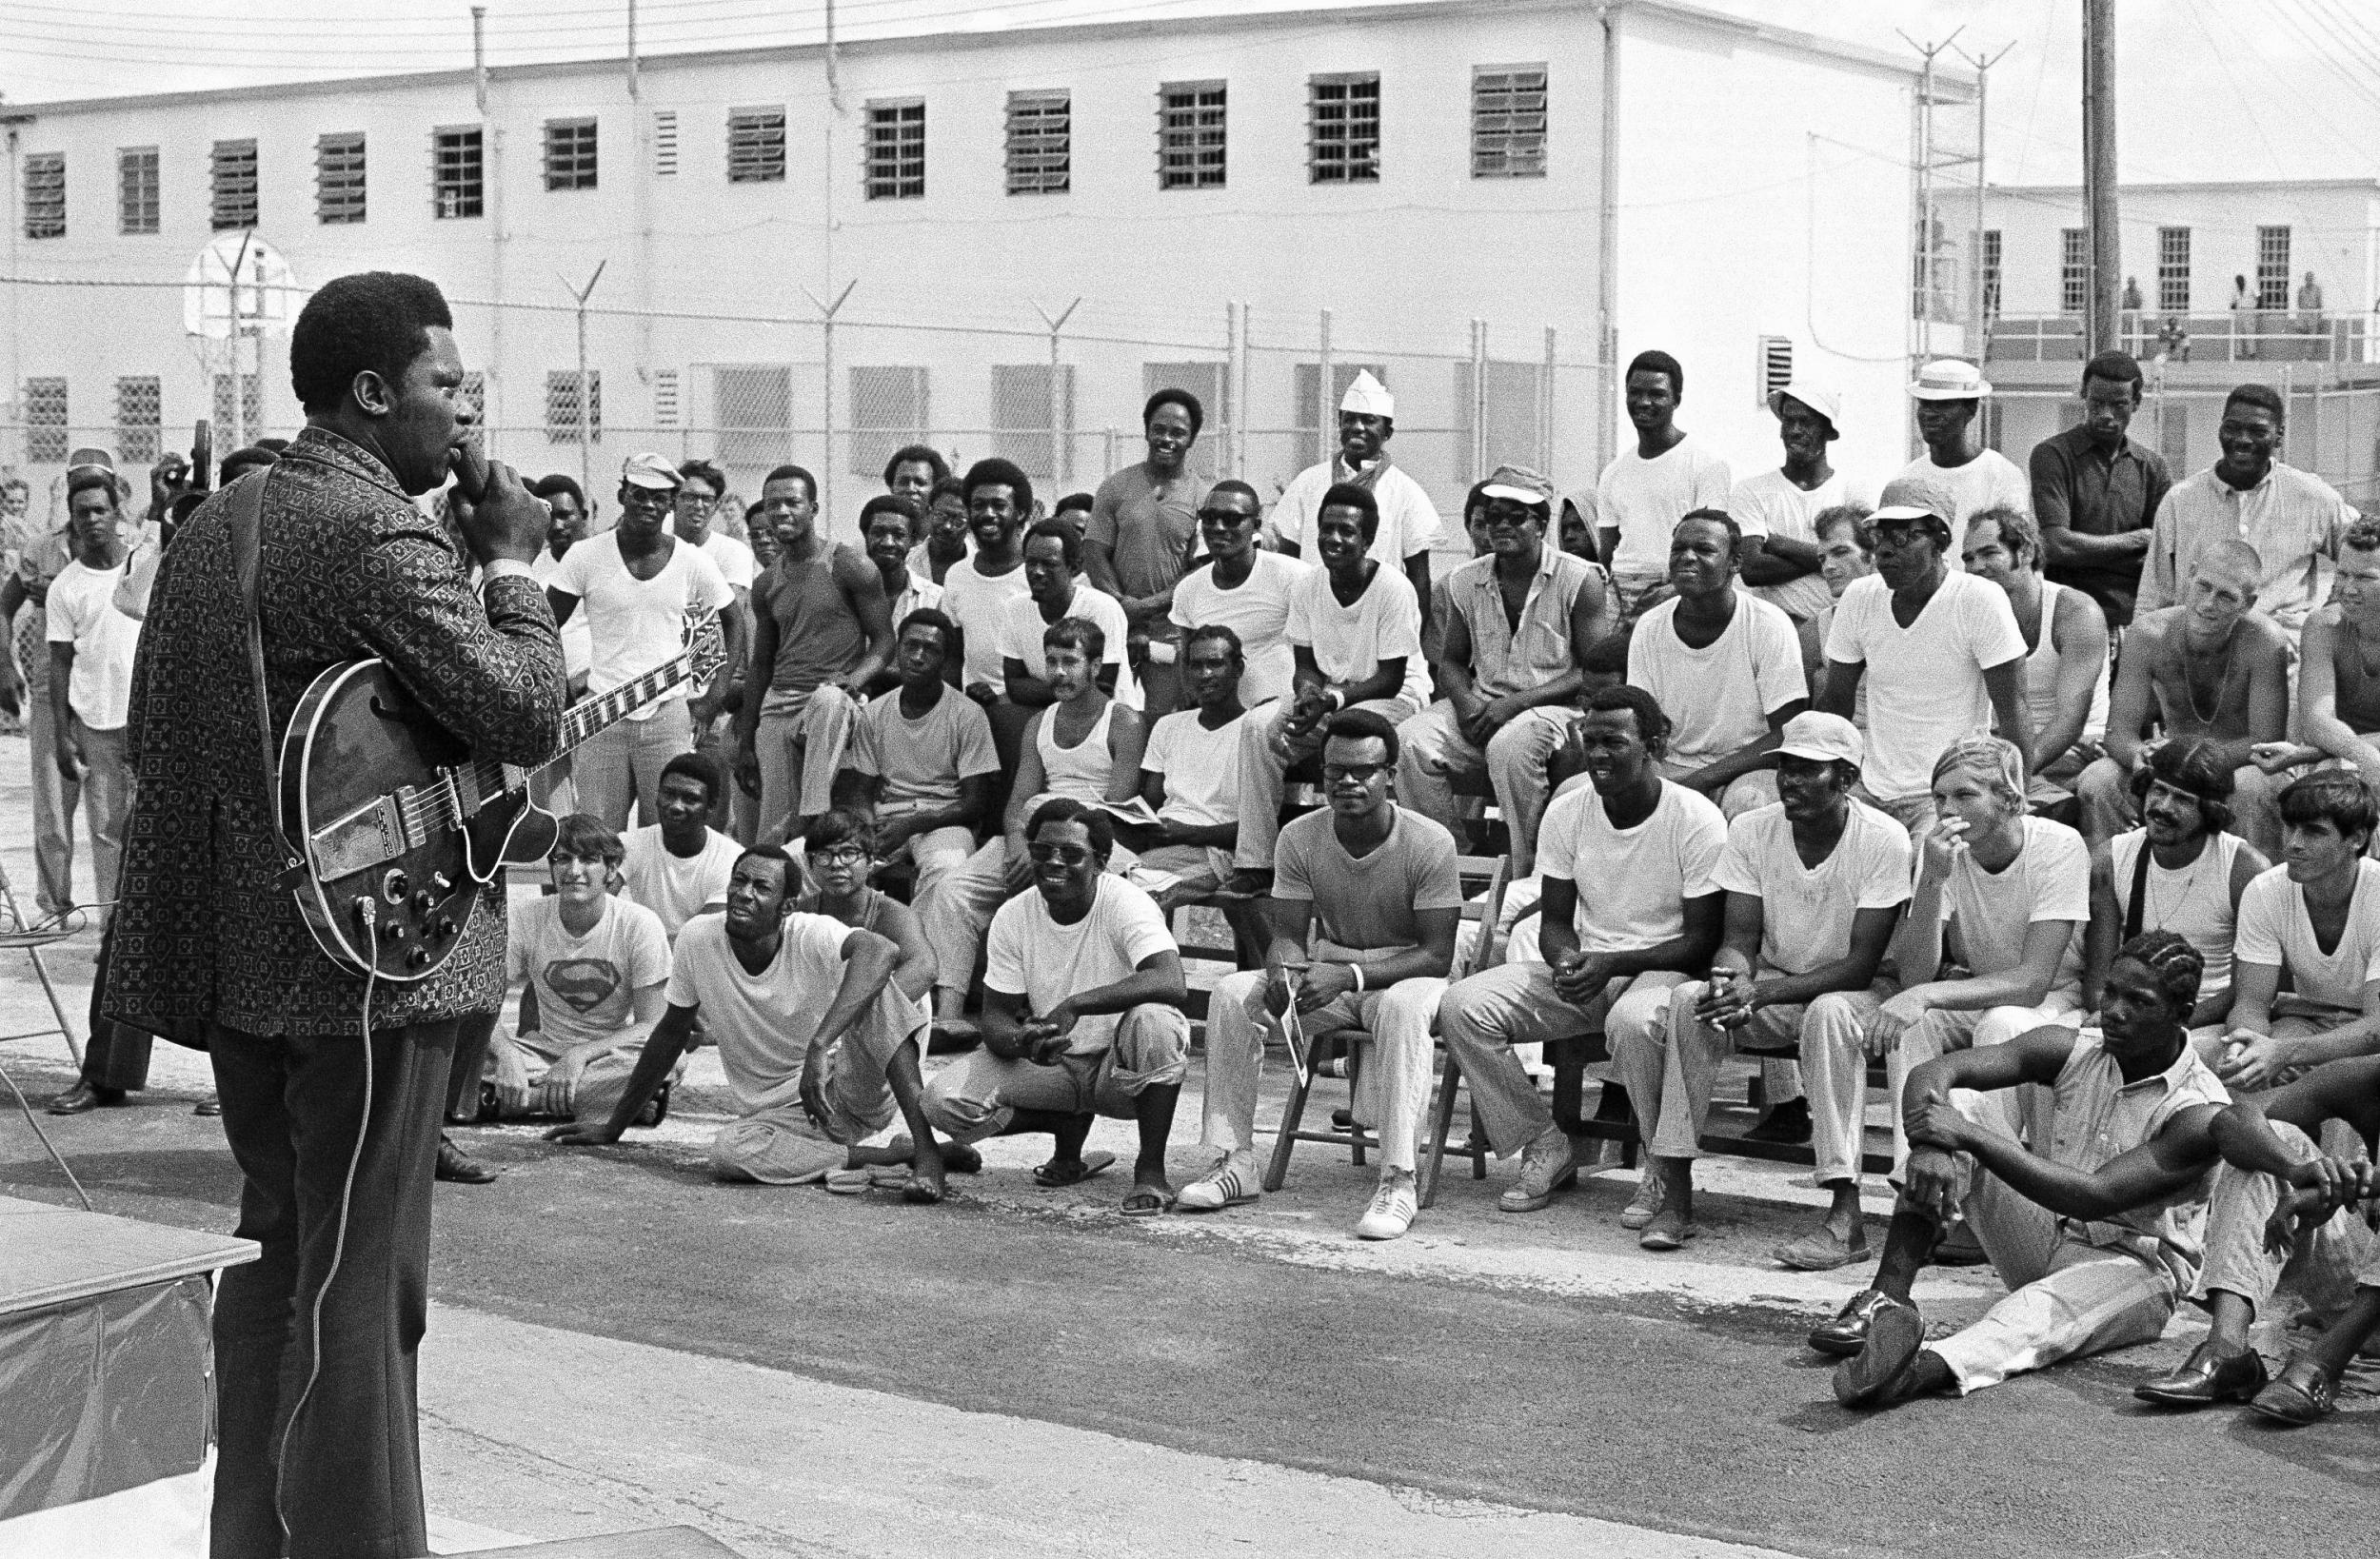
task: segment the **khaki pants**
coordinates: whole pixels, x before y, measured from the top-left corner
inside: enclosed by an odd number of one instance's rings
[[[1062,1056],[1052,1066],[1001,1057],[987,1049],[977,1050],[935,1076],[925,1087],[924,1110],[931,1126],[959,1142],[970,1143],[1005,1132],[1019,1110],[1135,1119],[1137,1095],[1153,1086],[1179,1085],[1186,1073],[1189,1037],[1188,1018],[1178,1008],[1152,1003],[1134,1007],[1121,1016],[1112,1044],[1105,1051]]]
[[[864,1015],[826,1054],[822,1081],[828,1117],[823,1131],[808,1118],[797,1097],[731,1122],[715,1135],[710,1147],[711,1173],[721,1179],[789,1186],[817,1180],[847,1164],[849,1148],[888,1128],[899,1110],[886,1075],[894,1056],[922,1031],[921,1010],[889,984]]]
[[[1689,979],[1682,972],[1654,971],[1611,979],[1602,993],[1582,1006],[1574,1006],[1555,989],[1552,968],[1543,963],[1506,964],[1463,980],[1447,991],[1439,1006],[1439,1030],[1448,1051],[1460,1067],[1493,1147],[1500,1157],[1512,1156],[1554,1124],[1552,1115],[1512,1047],[1603,1032],[1614,1054],[1642,1043],[1665,1024],[1671,991]]]
[[[859,706],[839,684],[829,682],[762,711],[756,730],[755,748],[761,771],[762,793],[759,799],[754,838],[760,842],[783,842],[798,817],[816,817],[832,808],[831,789],[857,718]]]
[[[1303,736],[1292,738],[1284,731],[1292,707],[1287,700],[1275,700],[1252,709],[1242,720],[1240,759],[1240,816],[1234,854],[1235,865],[1251,869],[1272,868],[1285,776],[1289,769],[1319,755],[1327,739],[1327,719]],[[1413,703],[1401,699],[1359,701],[1347,709],[1378,713],[1396,727],[1418,713]]]
[[[1514,877],[1531,873],[1539,824],[1549,799],[1548,760],[1560,746],[1577,716],[1570,709],[1551,706],[1527,709],[1491,736],[1483,752],[1460,734],[1452,702],[1439,701],[1398,726],[1400,749],[1397,766],[1398,798],[1406,805],[1460,833],[1463,815],[1454,789],[1455,779],[1487,775],[1511,838]]]
[[[2242,1171],[2227,1163],[2218,1168],[2211,1194],[2204,1267],[2191,1297],[2204,1304],[2216,1291],[2240,1294],[2260,1313],[2282,1285],[2291,1287],[2325,1321],[2346,1308],[2358,1288],[2380,1288],[2380,1241],[2355,1207],[2342,1208],[2322,1224],[2300,1233],[2289,1252],[2277,1253],[2265,1248],[2265,1227],[2279,1199],[2283,1185],[2274,1175]],[[2293,1162],[2306,1162],[2320,1154],[2316,1143],[2296,1126],[2274,1120],[2271,1129],[2290,1149]]]

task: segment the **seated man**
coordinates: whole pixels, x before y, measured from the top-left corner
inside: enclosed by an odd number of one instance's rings
[[[819,915],[889,939],[900,951],[892,983],[903,998],[922,1005],[932,994],[937,962],[914,909],[869,884],[869,878],[878,859],[873,828],[865,813],[839,807],[823,816],[807,839],[808,888],[801,887],[793,907],[805,914]]]
[[[1282,699],[1292,691],[1295,660],[1286,633],[1296,585],[1313,570],[1306,563],[1259,544],[1264,522],[1261,503],[1254,489],[1242,482],[1228,479],[1212,488],[1199,511],[1200,534],[1206,560],[1184,570],[1174,588],[1168,621],[1180,632],[1216,624],[1231,628],[1240,639],[1246,668],[1237,697],[1251,710]]]
[[[2285,864],[2269,869],[2251,881],[2238,905],[2234,944],[2234,993],[2225,1056],[2216,1069],[2229,1087],[2243,1094],[2267,1091],[2325,1061],[2380,1052],[2380,864],[2366,857],[2380,812],[2371,786],[2354,771],[2333,770],[2308,775],[2282,791],[2278,807],[2285,830]]]
[[[1159,718],[1150,731],[1139,772],[1140,795],[1159,818],[1159,826],[1127,826],[1118,831],[1138,853],[1132,878],[1157,899],[1162,912],[1213,891],[1230,875],[1240,800],[1238,782],[1243,726],[1250,720],[1240,701],[1244,662],[1239,636],[1229,627],[1210,624],[1189,628],[1180,645],[1180,683],[1191,706]]]
[[[2233,776],[2231,802],[2239,834],[2268,858],[2278,854],[2281,837],[2272,800],[2286,781],[2267,773],[2254,757],[2258,750],[2283,741],[2288,724],[2291,649],[2285,633],[2255,608],[2261,563],[2247,543],[2230,540],[2203,548],[2192,561],[2184,604],[2140,613],[2127,630],[2111,696],[2103,758],[2085,769],[2076,787],[2083,803],[2083,832],[2094,848],[2138,820],[2130,792],[2131,779],[2156,742],[2148,733],[2158,726],[2164,741],[2193,736],[2214,741]]]
[[[920,905],[942,878],[964,864],[978,848],[977,831],[991,822],[1001,770],[988,720],[980,705],[949,686],[945,673],[956,661],[958,629],[936,608],[921,608],[900,622],[894,653],[899,693],[880,696],[861,710],[834,794],[840,807],[860,809],[872,819],[874,855],[885,863],[906,858],[916,869],[910,902]]]
[[[2231,1007],[2234,937],[2238,908],[2247,887],[2269,864],[2253,847],[2230,831],[2232,777],[2218,744],[2197,736],[2166,740],[2149,755],[2133,778],[2145,827],[2120,835],[2092,856],[2092,915],[2082,989],[2086,1010],[2096,1010],[2098,994],[2117,945],[2147,930],[2170,930],[2183,937],[2201,955],[2200,1001],[2190,1021],[2203,1059],[2212,1064],[2220,1057],[2221,1022]]]
[[[1820,561],[1818,569],[1833,599],[1811,618],[1797,625],[1806,681],[1815,703],[1823,702],[1829,665],[1823,649],[1842,595],[1854,581],[1874,574],[1874,539],[1866,521],[1871,510],[1859,504],[1838,504],[1821,511],[1813,521]],[[1849,720],[1866,736],[1866,688],[1857,689]]]
[[[588,1117],[546,1135],[568,1146],[614,1143],[677,1065],[698,1022],[717,1046],[738,1114],[711,1141],[711,1171],[719,1179],[786,1185],[822,1180],[836,1171],[907,1165],[902,1198],[922,1204],[942,1200],[946,1170],[975,1174],[982,1162],[972,1149],[938,1146],[922,1113],[919,1048],[925,1015],[896,980],[902,951],[887,937],[793,908],[798,869],[781,846],[761,846],[744,853],[734,866],[725,915],[700,918],[683,936],[667,988],[668,1005],[607,1120]],[[898,1111],[912,1134],[879,1149],[859,1145],[889,1125]]]
[[[1864,1066],[1841,1076],[1835,1059],[1851,1054],[1893,986],[1877,973],[1910,893],[1910,846],[1907,832],[1890,819],[1851,798],[1865,746],[1855,728],[1839,717],[1809,712],[1789,721],[1777,751],[1779,804],[1753,810],[1732,821],[1715,879],[1726,893],[1725,937],[1707,982],[1690,981],[1673,991],[1665,1024],[1614,1046],[1614,1059],[1662,1187],[1659,1213],[1639,1235],[1644,1249],[1673,1251],[1693,1235],[1693,1168],[1721,1059],[1740,1044],[1806,1051],[1822,1105],[1813,1115],[1818,1185],[1831,1191],[1835,1203],[1821,1226],[1776,1252],[1778,1260],[1803,1270],[1831,1270],[1865,1253],[1858,1197],[1865,1093]]]
[[[2186,1021],[2196,1001],[2198,956],[2178,935],[2153,931],[2124,944],[2109,973],[2098,1030],[2042,1026],[2003,1044],[1934,1056],[1909,1076],[1901,1108],[1914,1144],[1874,1283],[1809,1336],[1813,1349],[1846,1357],[1834,1373],[1835,1396],[1848,1408],[1879,1409],[1950,1389],[1966,1395],[2030,1370],[2156,1338],[2198,1274],[2209,1167],[2204,1135],[2227,1094],[2187,1043]],[[1952,1223],[1970,1225],[2010,1293],[1979,1321],[1930,1346],[1910,1291]]]
[[[483,1076],[493,1084],[500,1115],[571,1115],[583,1123],[605,1119],[621,1097],[647,1035],[664,1014],[671,963],[670,941],[655,912],[612,894],[625,854],[618,835],[590,813],[563,818],[548,862],[555,893],[511,902],[506,948],[508,980],[527,982],[521,1031],[508,1037],[498,1028],[488,1039]],[[666,1112],[666,1091],[660,1095],[649,1125]]]
[[[1676,723],[1660,774],[1716,801],[1730,819],[1776,799],[1778,786],[1769,759],[1786,723],[1808,707],[1807,690],[1794,626],[1783,609],[1737,587],[1737,565],[1746,544],[1733,520],[1721,511],[1704,509],[1686,514],[1672,531],[1669,582],[1675,594],[1643,613],[1628,641],[1628,681],[1650,692]]]
[[[1521,1175],[1497,1205],[1514,1214],[1538,1211],[1577,1176],[1575,1146],[1543,1102],[1512,1046],[1603,1032],[1613,1052],[1642,1043],[1665,1021],[1671,990],[1705,971],[1721,936],[1724,895],[1714,877],[1726,841],[1726,822],[1712,802],[1657,773],[1670,727],[1666,715],[1644,689],[1622,684],[1590,694],[1577,740],[1591,784],[1559,795],[1547,810],[1539,847],[1542,888],[1539,945],[1544,961],[1510,962],[1462,980],[1448,992],[1439,1009],[1440,1034],[1470,1085],[1477,1111],[1499,1157],[1523,1153]],[[1660,1180],[1649,1169],[1621,1222],[1641,1230],[1659,1210]]]
[[[1020,711],[1042,710],[1056,701],[1055,691],[1039,664],[1042,637],[1052,625],[1070,618],[1090,621],[1102,630],[1102,648],[1095,675],[1101,689],[1127,708],[1140,709],[1142,701],[1124,648],[1130,625],[1119,602],[1081,579],[1081,539],[1071,524],[1046,519],[1031,525],[1021,545],[1027,594],[1008,602],[1002,612],[1001,647],[1005,699]]]
[[[659,823],[629,831],[624,841],[623,874],[625,897],[656,914],[673,943],[689,918],[724,906],[726,884],[741,849],[731,838],[707,825],[724,786],[717,767],[706,757],[687,752],[664,764],[657,785]]]
[[[1356,1121],[1377,1127],[1382,1159],[1378,1189],[1356,1231],[1359,1238],[1389,1239],[1402,1235],[1417,1212],[1416,1155],[1432,1086],[1433,1029],[1451,966],[1463,901],[1453,838],[1443,826],[1397,805],[1388,793],[1398,743],[1394,728],[1377,711],[1354,710],[1333,714],[1323,753],[1329,809],[1296,819],[1279,834],[1265,970],[1228,975],[1211,999],[1203,1144],[1223,1155],[1214,1170],[1184,1187],[1178,1205],[1184,1211],[1208,1211],[1256,1199],[1259,1182],[1253,1157],[1253,1122],[1265,1045],[1265,1017],[1296,1002],[1307,1036],[1356,1027],[1371,1036],[1374,1049],[1359,1075],[1353,1112]]]
[[[1367,709],[1397,725],[1428,706],[1429,668],[1422,655],[1420,607],[1404,575],[1369,555],[1379,519],[1373,493],[1344,483],[1328,490],[1315,518],[1313,544],[1321,566],[1305,571],[1292,592],[1286,630],[1296,667],[1294,694],[1244,722],[1238,769],[1240,807],[1234,864],[1246,876],[1233,886],[1251,895],[1262,892],[1270,876],[1285,774],[1322,751],[1328,720],[1340,710]]]
[[[1403,802],[1453,830],[1462,816],[1453,780],[1486,772],[1510,832],[1514,875],[1528,876],[1548,794],[1547,762],[1572,722],[1565,705],[1582,684],[1581,660],[1604,626],[1605,598],[1599,576],[1587,564],[1546,542],[1553,487],[1534,472],[1500,466],[1484,489],[1494,553],[1458,568],[1450,583],[1443,660],[1437,668],[1446,697],[1401,725],[1398,792]]]
[[[1114,839],[1106,815],[1081,801],[1061,796],[1039,804],[1025,826],[1033,868],[1033,887],[1002,906],[992,922],[986,961],[982,1047],[937,1074],[926,1090],[927,1118],[962,1144],[994,1135],[1047,1132],[1054,1139],[1053,1156],[1033,1173],[1037,1185],[1072,1186],[1112,1164],[1112,1154],[1083,1154],[1082,1145],[1097,1115],[1137,1121],[1140,1140],[1134,1186],[1121,1209],[1127,1215],[1156,1215],[1173,1202],[1164,1152],[1187,1063],[1190,1026],[1182,1009],[1186,992],[1179,949],[1156,906],[1143,892],[1105,871]]]
[[[1999,586],[2007,595],[2028,653],[2022,666],[2022,687],[2031,737],[2026,764],[2032,805],[2045,809],[2071,802],[2067,788],[2096,756],[2109,719],[2108,628],[2098,602],[2080,590],[2053,582],[2044,578],[2040,533],[2031,517],[2020,509],[1994,506],[1974,512],[1967,518],[1962,556],[1967,573]]]
[[[2275,743],[2255,751],[2256,763],[2270,774],[2309,762],[2351,768],[2380,787],[2380,674],[2370,669],[2369,641],[2380,644],[2380,521],[2357,521],[2342,537],[2332,596],[2305,622],[2297,681],[2297,722],[2304,740],[2298,743]]]
[[[900,625],[917,609],[941,607],[943,587],[922,573],[910,571],[911,537],[923,531],[922,507],[912,499],[891,493],[871,500],[862,510],[861,522],[866,555],[877,567],[889,606],[889,619],[896,639],[883,669],[869,681],[868,692],[880,696],[899,684],[897,661]]]

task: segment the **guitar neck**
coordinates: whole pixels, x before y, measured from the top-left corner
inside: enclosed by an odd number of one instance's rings
[[[648,703],[654,702],[689,679],[692,672],[691,655],[683,653],[629,681],[571,707],[565,715],[561,743],[545,767],[566,756],[588,740]]]

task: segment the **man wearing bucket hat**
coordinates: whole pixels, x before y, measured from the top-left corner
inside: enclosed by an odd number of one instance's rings
[[[2002,504],[2031,513],[2030,486],[2024,472],[2006,457],[1983,445],[1977,423],[1985,400],[1993,394],[1993,387],[1973,365],[1954,358],[1925,364],[1909,388],[1920,435],[1928,451],[1902,470],[1902,478],[1927,478],[1940,483],[1951,494],[1957,512],[1942,516],[1956,533],[1969,514]]]
[[[1740,575],[1753,593],[1786,611],[1797,623],[1813,618],[1832,603],[1834,597],[1819,570],[1821,549],[1814,526],[1815,517],[1828,508],[1853,502],[1874,506],[1874,489],[1851,481],[1830,464],[1828,447],[1839,435],[1839,397],[1832,386],[1799,378],[1766,399],[1778,423],[1784,457],[1782,465],[1737,481],[1726,506],[1745,538]]]
[[[1339,454],[1300,472],[1284,489],[1271,515],[1281,553],[1295,559],[1314,543],[1314,524],[1325,496],[1336,483],[1346,483],[1371,490],[1379,507],[1379,521],[1368,556],[1404,571],[1428,620],[1431,600],[1430,553],[1442,538],[1441,519],[1420,484],[1394,464],[1386,446],[1393,437],[1397,404],[1385,385],[1367,370],[1358,372],[1339,404]]]

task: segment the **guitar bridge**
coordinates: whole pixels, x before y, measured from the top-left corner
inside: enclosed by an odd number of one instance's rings
[[[307,841],[318,878],[338,878],[381,865],[403,855],[407,848],[397,799],[382,796],[313,833]]]

